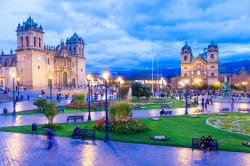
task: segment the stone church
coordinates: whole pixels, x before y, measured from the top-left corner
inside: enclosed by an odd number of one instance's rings
[[[181,83],[186,83],[190,85],[205,84],[211,85],[217,82],[218,82],[218,64],[219,66],[218,57],[218,48],[217,44],[213,41],[208,45],[208,48],[205,48],[203,52],[198,57],[194,58],[191,47],[186,42],[184,46],[182,47],[181,52]]]
[[[85,82],[85,62],[86,60],[84,52],[84,47],[85,45],[84,40],[75,33],[71,36],[73,37],[67,38],[66,42],[61,41],[59,45],[55,47],[53,46],[49,46],[44,44],[44,31],[42,26],[37,24],[30,16],[23,24],[19,24],[16,30],[17,34],[17,44],[16,55],[12,51],[9,55],[5,55],[2,51],[2,55],[0,57],[0,63],[1,68],[0,73],[0,83],[3,88],[8,88],[12,89],[12,82],[11,73],[14,72],[16,73],[16,78],[19,78],[19,86],[23,88],[40,89],[46,89],[50,87],[51,81],[50,77],[52,76],[52,87],[56,88],[77,87],[83,85]]]

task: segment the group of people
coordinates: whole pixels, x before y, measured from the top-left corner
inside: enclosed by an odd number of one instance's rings
[[[207,97],[205,100],[202,96],[201,103],[203,110],[204,108],[207,109],[207,105],[212,104],[213,104],[212,98],[211,97]]]
[[[199,143],[201,150],[204,150],[205,152],[206,149],[210,151],[212,147],[213,141],[212,137],[210,136],[209,135],[206,139],[205,136],[202,136],[200,139],[200,143]]]

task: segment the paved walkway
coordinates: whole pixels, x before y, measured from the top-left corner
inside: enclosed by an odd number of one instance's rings
[[[84,142],[77,140],[73,140],[69,138],[59,137],[55,137],[58,143],[58,147],[50,150],[47,150],[44,143],[44,136],[4,132],[0,132],[0,165],[22,165],[26,166],[41,165],[53,166],[76,165],[102,165],[106,166],[113,165],[132,165],[148,166],[163,165],[169,165],[173,166],[178,165],[214,165],[241,166],[249,165],[250,161],[250,154],[248,153],[231,152],[219,151],[218,153],[215,151],[205,153],[199,150],[192,151],[190,148],[183,148],[163,146],[138,144],[131,143],[113,142],[113,141],[107,144],[102,141],[97,141],[93,142],[89,140]],[[29,125],[35,122],[41,124],[48,122],[44,116],[45,115],[19,115],[15,116],[0,116],[0,127],[8,126]],[[159,110],[134,110],[133,113],[134,118],[159,116]],[[209,105],[207,110],[204,112],[209,113],[218,112],[221,108],[230,106],[230,103],[214,103],[214,105]],[[88,113],[71,113],[67,114],[61,113],[55,117],[55,123],[65,123],[67,115],[79,114],[84,115],[86,121]],[[105,116],[105,112],[91,112],[92,120],[96,120]],[[180,115],[185,113],[185,108],[179,109],[172,109],[174,115]],[[236,103],[232,110],[236,112],[238,107],[250,107],[249,103],[243,105]],[[189,109],[189,113],[192,113],[196,108]]]
[[[50,150],[46,149],[44,142],[44,136],[32,135],[27,134],[9,133],[0,132],[0,166],[7,166],[11,165],[15,166],[19,165],[26,166],[68,166],[85,165],[90,166],[94,165],[103,166],[132,166],[136,165],[141,166],[164,166],[168,165],[175,166],[205,165],[236,166],[247,166],[250,162],[250,154],[246,153],[229,152],[221,151],[218,152],[214,151],[205,153],[199,150],[193,150],[189,148],[184,148],[161,146],[129,143],[115,142],[105,143],[102,141],[96,141],[86,140],[88,141],[73,140],[69,138],[56,137],[56,139],[58,146],[51,149]]]

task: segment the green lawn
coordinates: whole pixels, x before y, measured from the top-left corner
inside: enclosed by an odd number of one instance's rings
[[[191,147],[191,138],[199,138],[202,136],[206,136],[211,135],[214,139],[218,139],[219,145],[219,149],[222,150],[231,151],[246,152],[250,153],[250,148],[242,145],[242,141],[250,141],[250,136],[232,133],[217,129],[205,124],[205,120],[210,117],[219,115],[213,114],[206,114],[208,115],[203,115],[199,118],[191,118],[188,116],[175,116],[163,118],[159,121],[152,121],[147,118],[141,118],[140,120],[148,125],[151,130],[147,132],[134,135],[118,134],[110,133],[111,140],[117,141],[128,142],[140,143],[145,144],[152,144],[173,146],[182,147]],[[77,124],[60,124],[61,128],[54,129],[59,136],[71,137],[72,132]],[[18,127],[10,127],[0,128],[0,131],[5,131],[25,133],[31,133],[31,126],[22,126]],[[152,141],[149,137],[153,135],[166,135],[171,139],[168,141]],[[96,122],[86,122],[84,123],[79,123],[81,128],[93,128]],[[104,139],[106,133],[96,131],[96,139]],[[231,113],[226,114],[234,117],[234,115],[243,116],[247,116],[247,114]],[[43,129],[39,125],[39,134],[43,134]]]

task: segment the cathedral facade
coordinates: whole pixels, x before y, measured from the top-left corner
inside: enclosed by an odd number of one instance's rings
[[[39,89],[47,89],[52,82],[52,87],[56,88],[77,87],[83,85],[85,82],[85,62],[86,60],[84,52],[84,47],[85,45],[84,40],[75,33],[69,38],[67,38],[66,42],[61,41],[61,42],[57,47],[51,46],[46,46],[44,43],[44,32],[42,26],[37,24],[30,16],[22,25],[18,23],[17,31],[17,45],[16,54],[6,55],[2,52],[1,65],[1,71],[6,70],[5,68],[10,67],[12,71],[4,72],[6,73],[1,72],[0,83],[5,88],[11,88],[11,77],[10,79],[11,72],[16,72],[16,75],[19,79],[19,86],[24,88]],[[2,57],[10,57],[9,59]]]
[[[213,41],[208,45],[208,48],[205,48],[203,52],[198,57],[194,58],[191,47],[186,42],[184,46],[182,47],[181,52],[181,79],[180,83],[185,84],[191,85],[204,84],[211,85],[218,82],[218,64],[219,66],[218,57],[218,48],[217,44]]]

